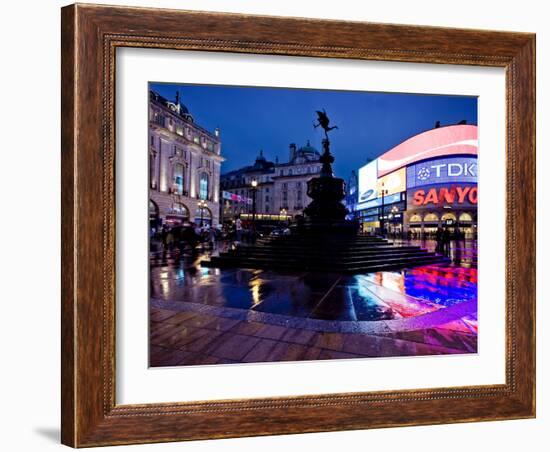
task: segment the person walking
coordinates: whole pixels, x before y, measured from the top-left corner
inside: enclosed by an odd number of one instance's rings
[[[240,243],[242,239],[242,230],[243,232],[242,222],[240,218],[237,218],[235,222],[236,240],[236,242]]]
[[[440,254],[443,250],[443,231],[441,227],[438,227],[436,233],[436,252],[440,252]]]
[[[447,228],[443,231],[442,235],[442,239],[443,251],[446,256],[450,256],[450,246],[451,236],[450,232]]]

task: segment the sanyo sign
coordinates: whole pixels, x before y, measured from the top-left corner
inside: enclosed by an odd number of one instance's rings
[[[473,157],[450,157],[452,158],[438,159],[412,165],[407,168],[407,187],[411,188],[440,183],[449,183],[460,182],[473,183],[477,182],[477,158]]]

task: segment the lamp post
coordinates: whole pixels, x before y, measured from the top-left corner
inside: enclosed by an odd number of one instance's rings
[[[200,213],[200,225],[201,229],[203,227],[204,211],[207,205],[206,201],[204,200],[200,200],[198,204],[199,205]]]
[[[388,190],[384,189],[384,182],[382,182],[381,185],[382,189],[381,190],[381,199],[382,197],[381,206],[381,215],[379,216],[379,220],[381,228],[381,232],[383,237],[385,236],[385,224],[384,217],[385,211],[384,213],[385,207],[385,195],[387,194]]]
[[[395,238],[396,228],[396,215],[399,210],[397,206],[393,206],[391,210],[392,225],[393,229],[394,238]]]
[[[286,213],[287,213],[286,209],[282,208],[280,211],[280,222],[282,226],[283,220],[285,217],[286,219]]]
[[[256,227],[255,220],[256,222],[256,197],[257,187],[258,183],[256,179],[251,180],[252,200],[252,224],[253,240],[255,239]]]

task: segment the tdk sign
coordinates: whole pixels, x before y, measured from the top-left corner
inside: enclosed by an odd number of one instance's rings
[[[450,157],[452,158],[437,159],[412,165],[407,168],[407,188],[411,188],[434,184],[451,182],[477,182],[477,158],[473,157]]]

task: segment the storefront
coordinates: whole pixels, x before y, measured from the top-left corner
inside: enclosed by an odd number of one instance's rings
[[[200,227],[207,227],[212,226],[212,213],[209,208],[205,207],[200,207],[196,209],[195,219],[195,223]]]
[[[477,185],[471,184],[449,185],[437,185],[411,189],[407,194],[407,213],[405,221],[405,228],[410,231],[413,237],[426,238],[434,238],[438,228],[447,229],[465,238],[475,238],[477,234],[476,224],[477,216]]]
[[[357,214],[363,232],[397,236],[407,236],[429,238],[434,238],[439,228],[447,229],[455,234],[468,238],[475,238],[477,234],[477,126],[469,125],[453,125],[430,130],[410,138],[359,169]]]
[[[171,206],[167,213],[165,218],[165,222],[168,226],[172,227],[176,226],[180,226],[189,221],[189,210],[183,203],[174,202]]]
[[[159,227],[160,225],[160,221],[159,208],[157,204],[153,201],[149,199],[149,225],[150,229],[155,229]]]

